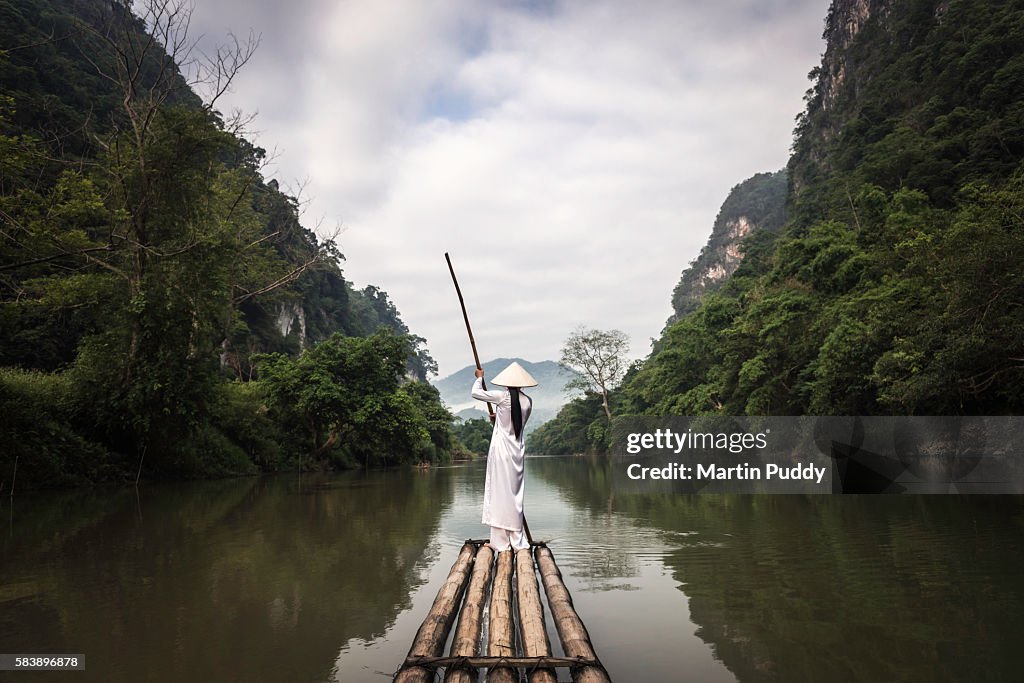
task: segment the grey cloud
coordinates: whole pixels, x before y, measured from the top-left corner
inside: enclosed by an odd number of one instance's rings
[[[807,72],[818,62],[827,1],[729,2],[565,2],[526,7],[519,3],[435,2],[303,2],[264,4],[207,0],[196,7],[195,22],[212,36],[227,26],[242,34],[251,26],[263,35],[263,45],[227,102],[246,111],[260,110],[260,144],[282,150],[275,170],[285,181],[309,176],[312,200],[307,224],[323,215],[328,225],[342,222],[346,272],[360,284],[374,283],[389,291],[411,329],[425,337],[444,375],[469,362],[464,332],[442,254],[453,251],[482,353],[556,359],[562,340],[578,324],[621,328],[631,335],[634,355],[642,356],[670,313],[669,296],[682,268],[698,254],[727,190],[755,172],[782,168],[787,158],[794,116],[801,110]],[[439,98],[459,103],[458,116],[446,120]]]

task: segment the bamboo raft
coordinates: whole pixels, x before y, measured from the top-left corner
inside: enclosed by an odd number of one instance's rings
[[[444,683],[473,683],[479,680],[482,669],[487,669],[486,683],[557,683],[555,668],[568,668],[573,683],[610,683],[609,675],[595,653],[585,626],[577,613],[549,548],[542,542],[525,549],[495,554],[485,540],[467,540],[419,629],[407,656],[393,679],[394,683],[424,683],[440,679],[438,669],[445,668]],[[538,572],[565,656],[552,656],[537,578]],[[489,616],[486,653],[480,652],[485,605]],[[448,656],[442,654],[457,615],[458,622]]]

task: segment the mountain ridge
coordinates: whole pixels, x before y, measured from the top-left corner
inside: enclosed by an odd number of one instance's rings
[[[485,382],[513,362],[519,362],[538,382],[538,386],[526,390],[534,402],[533,414],[527,424],[528,433],[554,417],[560,407],[569,401],[563,388],[573,376],[555,361],[547,360],[534,362],[519,358],[503,358],[490,359],[482,364],[485,374]],[[470,391],[474,381],[475,365],[469,365],[431,383],[440,392],[442,400],[457,417],[486,417],[486,409],[483,403],[471,398]],[[479,414],[474,415],[469,410]]]

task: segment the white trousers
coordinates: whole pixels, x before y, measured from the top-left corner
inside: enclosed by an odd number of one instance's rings
[[[507,550],[511,548],[516,550],[530,547],[524,530],[512,531],[502,528],[490,526],[490,546],[494,552],[499,552]]]

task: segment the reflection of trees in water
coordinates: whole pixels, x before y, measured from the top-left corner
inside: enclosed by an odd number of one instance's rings
[[[599,456],[579,456],[570,458],[552,457],[531,458],[526,462],[530,476],[537,476],[558,488],[560,493],[571,503],[573,509],[586,509],[591,511],[606,508],[613,499],[610,482],[610,458]]]
[[[162,486],[143,489],[138,506],[133,492],[55,496],[26,503],[24,514],[15,513],[15,537],[4,544],[0,586],[7,584],[6,576],[33,575],[35,587],[22,599],[4,599],[0,641],[33,652],[43,643],[89,654],[89,669],[105,672],[106,680],[256,680],[271,679],[320,680],[328,677],[340,646],[356,637],[368,641],[380,636],[410,604],[410,595],[422,582],[428,544],[453,497],[450,477],[392,472],[334,478],[324,487],[282,478]]]
[[[573,555],[573,576],[592,581],[584,590],[597,592],[611,590],[634,590],[638,588],[620,579],[639,576],[640,571],[637,557],[628,549],[613,544],[622,532],[622,519],[608,513],[614,501],[610,491],[606,458],[537,458],[528,461],[529,476],[535,476],[554,486],[568,500],[570,510],[586,519],[576,519],[575,527],[582,533],[589,533],[597,547],[596,551]]]
[[[709,546],[682,546],[664,559],[690,598],[691,619],[700,626],[698,635],[713,646],[724,663],[742,679],[928,680],[955,672],[952,678],[974,678],[978,666],[1009,673],[1024,664],[1009,634],[1021,632],[1024,597],[1017,578],[1024,553],[1018,540],[1023,516],[1019,501],[986,502],[952,497],[704,496],[684,496],[687,515],[644,513],[650,522],[672,529],[688,526],[722,543]]]
[[[575,460],[569,465],[564,461],[530,461],[531,471],[557,486],[562,496],[593,515],[605,514],[611,500],[615,516],[624,515],[639,527],[660,530],[671,549],[662,559],[689,598],[690,618],[724,664],[741,680],[854,680],[1013,679],[1024,666],[1024,648],[1019,647],[1019,634],[1024,631],[1024,588],[1020,581],[1020,567],[1024,565],[1024,499],[1018,497],[892,496],[642,495],[614,496],[607,459]]]

